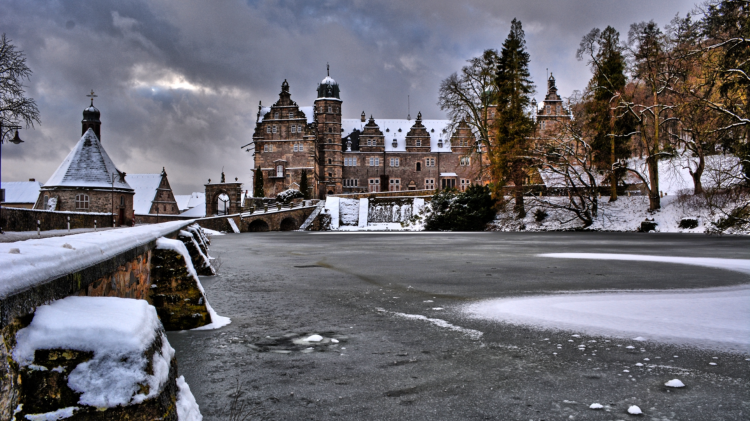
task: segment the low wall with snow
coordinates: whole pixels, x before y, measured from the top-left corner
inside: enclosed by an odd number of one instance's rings
[[[94,228],[95,224],[99,227],[111,227],[113,223],[113,217],[111,213],[96,213],[74,212],[51,211],[2,207],[2,212],[0,215],[0,226],[6,231],[37,231],[37,221],[40,221],[40,228],[42,231],[53,230],[61,230],[68,229],[68,222],[70,222],[70,229],[87,228]]]
[[[352,198],[340,196],[329,196],[326,201],[325,209],[331,220],[330,229],[342,229],[348,230],[365,229],[388,229],[395,230],[402,229],[402,224],[407,223],[415,215],[421,212],[425,204],[425,197],[390,197]]]
[[[0,326],[0,418],[10,419],[25,395],[32,400],[21,379],[26,378],[25,382],[49,383],[47,376],[57,376],[51,368],[34,363],[28,368],[10,362],[10,356],[15,354],[19,333],[35,321],[37,309],[72,298],[109,299],[135,298],[126,301],[150,308],[160,329],[181,329],[212,326],[219,327],[229,322],[211,309],[198,278],[197,269],[206,276],[214,273],[208,259],[208,240],[193,221],[183,221],[66,236],[0,244]],[[170,390],[161,395],[167,389],[159,389],[159,402],[153,401],[134,411],[144,416],[127,419],[155,419],[169,407],[167,419],[174,419],[175,373],[170,375]],[[78,359],[76,351],[60,354],[72,364],[80,366],[93,357],[85,352],[93,350],[50,344],[51,348],[84,351]],[[34,400],[33,413],[73,410],[66,407]],[[90,413],[86,419],[107,419],[117,411],[95,418],[96,410],[78,409]],[[133,315],[123,312],[119,317],[124,321]],[[146,394],[155,396],[153,386],[148,386]],[[68,374],[63,366],[60,372],[66,379]],[[122,339],[110,335],[109,339],[115,342]],[[158,348],[163,346],[157,339],[153,344]],[[72,329],[58,326],[63,333]],[[88,319],[96,319],[100,315],[88,315]],[[165,318],[161,323],[156,313]],[[166,361],[171,366],[171,356]]]

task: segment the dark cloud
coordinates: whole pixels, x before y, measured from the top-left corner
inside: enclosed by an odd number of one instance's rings
[[[238,148],[251,140],[258,100],[268,105],[276,100],[282,80],[288,79],[293,97],[300,105],[312,105],[317,83],[325,76],[325,63],[331,63],[331,74],[341,85],[345,117],[356,118],[363,110],[380,118],[406,117],[408,94],[413,115],[420,109],[426,118],[444,118],[436,104],[438,83],[486,48],[500,49],[514,17],[522,21],[526,32],[532,73],[540,92],[545,85],[546,68],[554,72],[563,96],[584,87],[590,76],[585,64],[574,59],[580,38],[594,27],[615,26],[624,37],[631,23],[653,19],[662,24],[694,7],[692,0],[632,1],[593,0],[563,1],[434,0],[427,2],[384,0],[336,0],[180,1],[70,0],[48,1],[6,0],[0,4],[0,27],[27,55],[33,74],[27,92],[38,101],[43,124],[34,130],[22,130],[23,145],[3,145],[3,180],[21,180],[33,177],[45,182],[80,136],[81,110],[89,103],[85,96],[93,87],[99,96],[95,103],[102,112],[102,142],[120,169],[130,173],[157,172],[164,166],[177,193],[200,191],[207,178],[217,179],[223,166],[228,177],[248,182],[252,163],[249,155]]]

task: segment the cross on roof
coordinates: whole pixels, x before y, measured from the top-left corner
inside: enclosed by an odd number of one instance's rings
[[[91,99],[91,106],[93,106],[93,99],[99,96],[95,95],[94,90],[92,89],[90,94],[85,96],[88,97]]]

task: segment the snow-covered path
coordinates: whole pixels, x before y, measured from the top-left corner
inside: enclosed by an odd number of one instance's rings
[[[471,317],[519,324],[578,331],[594,334],[694,345],[715,349],[750,352],[750,286],[668,291],[631,291],[592,293],[579,293],[485,300],[463,307],[464,312]],[[750,274],[750,260],[709,258],[691,258],[663,256],[571,253],[544,254],[544,257],[616,260],[653,261],[713,267]]]

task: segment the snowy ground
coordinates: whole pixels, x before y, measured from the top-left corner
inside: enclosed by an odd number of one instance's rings
[[[13,231],[9,232],[7,231],[0,235],[0,243],[20,241],[39,238],[57,237],[91,232],[95,231],[93,228],[79,228],[81,229],[61,230],[52,230],[42,231],[38,234],[37,231]],[[120,228],[107,227],[103,228],[98,228],[96,231],[105,231],[115,229],[127,229],[125,228]]]

